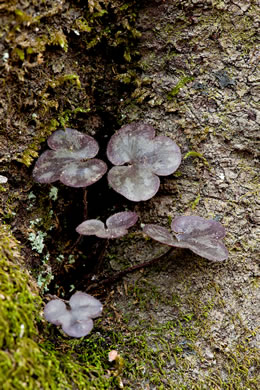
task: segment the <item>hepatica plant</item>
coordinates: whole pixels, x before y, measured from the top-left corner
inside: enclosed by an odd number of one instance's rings
[[[48,302],[44,309],[44,316],[47,321],[53,324],[62,326],[62,330],[68,335],[72,337],[79,338],[88,335],[93,327],[93,319],[98,317],[101,315],[103,307],[100,301],[87,293],[77,292],[71,296],[71,297],[67,304],[61,299],[55,299]]]
[[[116,133],[111,138],[107,147],[107,155],[109,160],[115,165],[108,173],[108,182],[113,189],[128,199],[135,202],[147,200],[153,197],[159,189],[160,184],[160,180],[158,176],[166,176],[172,174],[179,167],[181,160],[181,153],[179,148],[174,141],[167,137],[163,136],[159,136],[155,137],[155,131],[153,127],[147,124],[140,122],[135,122],[124,126]]]
[[[59,180],[65,185],[73,187],[86,187],[98,181],[107,171],[107,166],[102,160],[92,158],[97,155],[99,148],[98,144],[95,139],[74,129],[67,128],[64,130],[57,130],[49,137],[47,143],[51,150],[46,151],[38,158],[33,173],[34,180],[40,183],[51,183]]]
[[[198,216],[179,216],[174,219],[171,224],[172,234],[165,228],[158,225],[149,224],[144,227],[142,231],[155,240],[167,245],[174,247],[187,248],[191,250],[198,255],[212,261],[225,261],[228,257],[228,252],[222,241],[225,235],[225,229],[219,222],[212,220],[208,220]]]
[[[118,238],[128,233],[128,229],[136,223],[138,219],[138,215],[134,212],[121,212],[113,215],[109,217],[106,221],[106,227],[102,221],[96,219],[92,219],[85,221],[79,225],[76,229],[77,232],[82,235],[96,235],[97,237],[110,239],[113,238]]]
[[[108,182],[114,190],[128,199],[135,202],[148,200],[156,194],[160,185],[159,176],[167,176],[176,171],[181,161],[181,151],[174,141],[165,136],[155,136],[155,131],[153,127],[142,122],[135,122],[124,126],[110,138],[107,148],[107,156],[113,166],[108,173]],[[95,139],[74,129],[67,128],[63,130],[57,130],[47,140],[50,150],[45,151],[38,159],[33,171],[33,178],[40,183],[50,183],[60,180],[63,184],[73,187],[86,187],[98,181],[107,171],[106,163],[96,158],[99,148]],[[161,226],[149,224],[144,227],[143,231],[152,238],[171,247],[187,248],[199,255],[212,261],[222,261],[228,258],[228,252],[222,241],[225,235],[225,229],[220,223],[213,220],[207,220],[198,216],[179,216],[173,220],[171,226],[172,232]],[[81,292],[76,292],[67,303],[60,299],[54,299],[47,304],[44,310],[46,320],[56,325],[60,325],[65,333],[72,337],[81,337],[86,335],[93,329],[93,319],[99,316],[102,311],[102,304],[96,299],[88,294]],[[138,218],[137,214],[129,211],[114,214],[107,219],[105,224],[100,220],[92,219],[82,222],[75,230],[81,235],[95,235],[100,238],[108,239],[121,237],[127,234],[129,228],[137,222]],[[161,256],[140,265],[136,265],[115,275],[113,280],[135,270],[153,263],[161,258]]]

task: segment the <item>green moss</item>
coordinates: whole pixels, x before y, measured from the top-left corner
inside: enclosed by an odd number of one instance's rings
[[[201,159],[207,167],[208,165],[209,167],[209,164],[205,157],[200,153],[195,151],[189,151],[189,152],[185,154],[184,159],[184,160],[191,156],[192,157],[197,157]]]
[[[64,84],[64,83],[68,81],[72,83],[73,84],[75,83],[77,87],[81,88],[81,85],[79,77],[77,74],[65,74],[60,76],[59,76],[55,79],[52,81],[48,83],[48,86],[52,87],[53,89]]]
[[[190,204],[190,206],[192,210],[196,209],[197,205],[198,205],[201,198],[200,192],[196,197],[195,200],[193,200]]]
[[[200,299],[199,293],[193,293],[191,286],[186,285],[187,290],[185,296],[179,296],[163,289],[157,283],[149,282],[143,276],[133,287],[129,287],[127,299],[128,309],[121,319],[117,319],[117,329],[122,329],[122,334],[119,330],[109,336],[114,342],[113,347],[121,352],[125,360],[124,381],[126,390],[137,388],[144,388],[145,383],[160,389],[175,389],[202,390],[206,389],[227,390],[235,389],[242,390],[246,388],[254,390],[258,388],[257,377],[252,372],[253,366],[256,370],[259,363],[259,357],[257,348],[250,346],[251,337],[255,336],[256,330],[244,329],[244,336],[235,341],[233,347],[229,349],[216,344],[212,337],[211,327],[215,325],[215,319],[209,314],[219,306],[225,306],[221,296],[221,289],[213,283],[204,286],[210,296],[207,302]],[[196,378],[190,373],[199,366],[203,368]],[[170,319],[160,314],[161,306],[170,313]],[[204,351],[209,347],[213,352],[213,359],[208,358]],[[234,327],[241,327],[241,323],[238,318],[234,317]],[[120,312],[120,305],[114,309]],[[225,372],[225,381],[221,375]],[[210,364],[216,360],[217,364]],[[187,292],[190,287],[191,293]]]
[[[52,132],[56,130],[59,125],[59,122],[55,119],[51,119],[47,126],[42,128],[35,136],[33,141],[28,146],[24,151],[21,156],[17,158],[17,162],[18,161],[24,164],[28,167],[30,166],[33,161],[38,155],[38,151],[42,142],[44,142],[47,137],[52,134]]]
[[[167,98],[168,100],[172,100],[179,92],[181,88],[182,88],[188,83],[194,80],[194,77],[186,76],[183,77],[183,78],[179,80],[175,87],[168,93]]]

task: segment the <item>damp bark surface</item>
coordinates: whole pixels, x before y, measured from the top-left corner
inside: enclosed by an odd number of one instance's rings
[[[2,264],[0,300],[2,341],[0,342],[2,375],[0,383],[8,383],[4,389],[117,389],[259,389],[259,236],[260,211],[259,192],[259,77],[257,43],[259,5],[257,1],[154,1],[141,2],[107,1],[69,2],[4,2],[1,9],[3,23],[0,46],[2,63],[0,102],[0,174],[8,178],[8,182],[0,185],[1,248],[0,259]],[[96,137],[101,147],[101,158],[105,158],[105,146],[110,136],[124,124],[137,120],[147,122],[155,128],[157,135],[166,135],[178,144],[182,153],[182,164],[173,175],[162,178],[159,192],[148,202],[130,203],[109,189],[105,178],[88,190],[87,198],[82,190],[69,189],[56,182],[53,186],[35,184],[30,175],[38,153],[46,149],[46,139],[56,128],[71,127]],[[42,319],[41,311],[49,293],[67,298],[76,290],[86,291],[91,283],[158,256],[168,249],[140,235],[140,224],[157,223],[167,227],[175,215],[196,215],[221,221],[226,230],[225,243],[229,251],[229,259],[222,263],[213,263],[194,255],[187,250],[176,249],[157,263],[128,275],[115,283],[98,285],[90,292],[104,303],[104,313],[89,336],[80,340],[69,340],[56,328]],[[139,224],[125,237],[106,243],[93,239],[79,239],[74,229],[86,216],[103,220],[115,212],[129,209],[139,214]],[[114,363],[108,363],[108,353],[116,349],[122,359]],[[22,367],[16,377],[17,368],[22,360]],[[24,316],[23,304],[30,315]]]

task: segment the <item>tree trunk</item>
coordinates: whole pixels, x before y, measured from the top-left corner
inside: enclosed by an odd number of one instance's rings
[[[0,174],[9,180],[0,185],[1,247],[0,259],[2,264],[0,287],[1,328],[0,383],[3,389],[115,389],[257,389],[257,327],[259,294],[257,290],[259,244],[256,231],[260,221],[260,205],[258,195],[257,154],[259,148],[259,83],[257,41],[259,7],[256,1],[205,0],[169,1],[88,1],[88,6],[80,2],[61,1],[24,3],[15,0],[1,5],[2,21],[0,48],[2,61],[0,103]],[[35,184],[31,178],[32,167],[41,148],[46,151],[46,139],[56,128],[71,127],[95,137],[100,144],[101,158],[105,158],[105,146],[110,136],[123,125],[136,120],[150,123],[159,135],[166,135],[178,144],[182,153],[182,164],[173,175],[162,178],[159,192],[149,202],[131,203],[107,188],[106,179],[88,190],[88,218],[106,218],[115,209],[119,211],[129,208],[139,213],[141,223],[156,223],[166,226],[177,215],[196,215],[220,221],[226,229],[225,243],[229,251],[229,259],[222,263],[212,263],[180,248],[149,268],[131,273],[115,285],[97,287],[92,293],[105,303],[104,315],[88,337],[71,341],[37,314],[47,293],[68,297],[74,290],[86,290],[91,278],[101,278],[158,256],[167,249],[138,234],[139,228],[125,238],[113,241],[106,250],[104,269],[98,271],[91,264],[102,250],[97,240],[77,242],[76,226],[82,221],[85,203],[81,190],[68,189],[56,182],[53,186]],[[108,362],[107,353],[115,348],[126,363],[118,359],[113,363]],[[25,277],[25,267],[31,275]]]

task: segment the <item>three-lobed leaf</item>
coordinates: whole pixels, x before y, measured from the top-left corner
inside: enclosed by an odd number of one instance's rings
[[[160,180],[158,176],[166,176],[172,174],[179,167],[181,160],[181,153],[179,148],[176,143],[169,138],[164,136],[159,136],[155,137],[155,131],[153,127],[142,122],[134,122],[124,126],[116,133],[111,138],[107,147],[107,154],[108,158],[115,166],[111,168],[108,174],[108,182],[113,189],[131,201],[143,201],[152,198],[158,190],[160,185]]]
[[[228,252],[222,241],[225,235],[225,229],[219,222],[212,220],[208,220],[198,216],[180,216],[173,219],[171,226],[174,236],[165,228],[157,225],[149,224],[144,227],[143,231],[152,238],[164,244],[175,247],[188,248],[200,256],[212,261],[225,261],[228,257]]]
[[[105,238],[109,239],[114,238],[118,238],[128,233],[128,229],[136,223],[138,219],[138,215],[134,212],[121,212],[113,215],[109,217],[106,221],[106,225],[102,222],[100,220],[94,219],[87,220],[81,223],[76,229],[77,232],[82,235],[95,235],[100,238]]]
[[[107,172],[107,165],[101,160],[92,158],[98,153],[99,147],[97,143],[93,137],[84,134],[74,129],[67,128],[64,130],[57,130],[49,137],[47,143],[51,149],[44,152],[38,159],[33,171],[33,176],[36,181],[42,183],[50,183],[59,180],[65,185],[73,187],[85,187],[95,183],[97,181]]]
[[[87,335],[92,330],[93,326],[93,318],[96,318],[101,315],[103,307],[100,301],[90,295],[86,293],[81,292],[77,292],[72,295],[68,303],[69,309],[63,301],[59,299],[55,299],[48,302],[44,309],[44,316],[47,321],[53,324],[62,326],[62,330],[69,336],[79,338]]]

